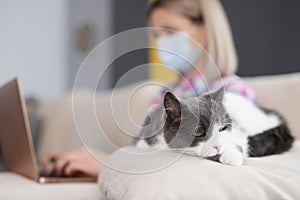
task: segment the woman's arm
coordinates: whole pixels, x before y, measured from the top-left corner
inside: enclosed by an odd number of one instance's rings
[[[102,163],[100,162],[89,153],[86,149],[82,147],[80,149],[73,151],[61,154],[50,154],[46,155],[42,161],[41,160],[42,169],[50,174],[49,170],[56,173],[56,175],[60,176],[63,175],[70,176],[74,176],[83,175],[93,177],[98,177],[99,174],[102,168]],[[108,155],[103,153],[103,155],[101,152],[101,158],[104,162],[105,161]],[[49,165],[50,165],[54,163],[53,169],[49,169]]]

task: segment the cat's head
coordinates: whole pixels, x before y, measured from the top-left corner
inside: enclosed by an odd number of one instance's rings
[[[165,110],[166,119],[163,131],[165,140],[169,147],[172,149],[187,151],[187,153],[205,157],[208,156],[209,151],[217,141],[219,135],[231,129],[231,121],[223,105],[224,89],[223,87],[214,92],[200,96],[183,99],[177,99],[171,92],[167,92],[164,97],[163,103]]]

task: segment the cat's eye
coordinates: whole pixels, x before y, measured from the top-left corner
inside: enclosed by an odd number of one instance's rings
[[[198,137],[205,137],[207,135],[205,133],[197,132],[193,134],[195,135],[193,136]]]
[[[230,127],[226,125],[227,126],[224,126],[219,129],[219,132],[221,132],[226,130]]]

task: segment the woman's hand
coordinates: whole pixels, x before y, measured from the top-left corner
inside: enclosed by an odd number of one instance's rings
[[[51,165],[51,163],[54,163],[53,168],[50,170],[53,172],[57,175],[60,176],[64,175],[69,176],[74,176],[83,175],[93,177],[98,177],[98,175],[102,167],[102,164],[89,154],[86,149],[82,147],[80,149],[70,152],[58,155],[59,154],[50,154],[46,156],[45,157],[42,161],[41,163],[42,165],[42,169],[49,173],[49,165]]]

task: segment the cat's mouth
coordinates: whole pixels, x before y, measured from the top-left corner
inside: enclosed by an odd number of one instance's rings
[[[201,152],[201,148],[197,148],[193,147],[194,148],[188,147],[184,148],[175,148],[169,149],[172,151],[177,153],[184,154],[197,157],[203,158],[211,160],[214,160],[215,157],[219,157],[220,155],[221,154],[216,151],[209,151],[209,152],[204,154],[204,152]],[[213,148],[212,150],[214,150]]]
[[[220,154],[218,154],[214,156],[206,157],[206,159],[214,161],[219,161],[220,157]]]

